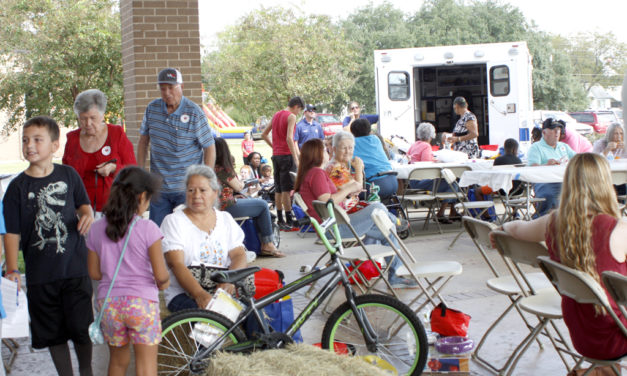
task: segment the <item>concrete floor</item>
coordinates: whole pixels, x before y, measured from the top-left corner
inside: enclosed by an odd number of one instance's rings
[[[462,263],[464,271],[447,285],[443,293],[448,304],[454,308],[461,310],[472,316],[468,335],[477,342],[484,331],[509,303],[507,298],[494,293],[485,286],[485,280],[492,276],[473,244],[465,233],[452,249],[448,251],[448,245],[459,230],[459,224],[445,225],[445,234],[426,234],[420,230],[422,224],[415,224],[416,235],[405,240],[405,242],[418,260],[454,260]],[[280,249],[289,256],[282,259],[259,259],[252,264],[281,270],[285,273],[287,282],[296,279],[300,274],[299,269],[301,265],[313,264],[322,251],[322,246],[314,244],[314,234],[308,234],[303,240],[294,233],[282,233]],[[493,334],[482,350],[483,355],[496,363],[500,366],[518,343],[528,332],[521,319],[515,313],[511,313]],[[533,344],[519,363],[514,375],[526,376],[537,375],[566,375],[566,369],[547,339],[543,339],[544,349],[540,350],[537,344]],[[31,351],[28,339],[21,339],[19,352],[10,375],[33,375],[49,376],[57,375],[47,350]],[[319,310],[303,327],[302,334],[306,343],[320,342],[322,329],[327,316]],[[108,351],[106,346],[94,346],[93,366],[95,375],[105,375],[108,361]],[[301,292],[293,295],[296,312],[303,307],[307,300]],[[491,374],[475,362],[471,362],[471,375],[489,375]],[[402,290],[401,297],[408,300],[416,290]],[[3,347],[3,357],[8,356],[6,347]],[[564,334],[568,334],[563,325],[560,325]],[[131,368],[127,374],[132,375],[135,371]]]

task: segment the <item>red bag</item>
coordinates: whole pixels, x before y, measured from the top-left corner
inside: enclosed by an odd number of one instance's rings
[[[444,303],[441,303],[433,309],[430,315],[431,331],[438,333],[443,336],[457,336],[466,337],[471,316],[468,315],[460,311],[448,308]]]
[[[380,275],[379,271],[373,264],[370,260],[364,261],[358,260],[353,261],[358,267],[359,272],[369,281],[371,279],[379,276]],[[363,284],[361,276],[356,273],[348,280],[352,284],[357,284],[355,283]],[[353,271],[354,267],[347,263],[347,268],[349,273]],[[381,264],[377,262],[376,263],[379,269],[381,269]]]
[[[254,281],[256,289],[254,297],[256,300],[275,291],[282,287],[283,273],[279,271],[265,268],[260,268],[262,269],[254,274]]]

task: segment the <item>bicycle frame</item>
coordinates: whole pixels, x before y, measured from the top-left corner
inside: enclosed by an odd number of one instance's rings
[[[327,205],[331,216],[320,225],[315,218],[311,218],[311,222],[331,256],[330,262],[322,269],[313,271],[277,290],[257,300],[251,297],[245,298],[244,302],[248,307],[240,314],[236,322],[211,345],[201,350],[194,355],[190,365],[192,370],[217,348],[221,345],[224,340],[253,313],[264,334],[269,334],[271,331],[266,321],[262,319],[261,310],[270,304],[327,276],[332,276],[301,312],[284,334],[290,337],[294,335],[336,288],[339,282],[343,285],[346,297],[358,323],[362,330],[367,347],[371,351],[376,351],[376,345],[378,338],[375,332],[361,310],[357,308],[355,301],[356,295],[350,284],[343,265],[337,256],[337,252],[343,252],[341,239],[333,211],[333,203],[330,199]],[[257,344],[263,344],[259,339],[255,339],[231,345],[222,350],[232,352],[242,352],[255,348]],[[336,240],[336,246],[331,245],[325,234],[330,228]]]

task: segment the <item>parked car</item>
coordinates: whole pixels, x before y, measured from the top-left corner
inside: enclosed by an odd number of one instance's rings
[[[317,114],[316,119],[317,122],[320,123],[323,128],[324,135],[327,136],[333,135],[338,132],[342,130],[342,123],[336,115],[332,114]]]
[[[594,129],[596,133],[606,133],[607,127],[613,123],[618,121],[615,115],[612,111],[604,110],[598,110],[596,111],[588,111],[574,112],[568,113],[579,122],[591,125]]]
[[[575,119],[566,113],[561,111],[542,110],[538,110],[533,112],[533,119],[536,126],[542,127],[542,122],[548,118],[552,118],[558,120],[563,120],[566,124],[567,129],[572,129],[578,132],[583,135],[593,134],[594,129],[592,126],[579,122]]]

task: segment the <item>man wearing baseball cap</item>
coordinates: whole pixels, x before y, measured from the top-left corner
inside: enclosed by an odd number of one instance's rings
[[[560,135],[566,124],[562,121],[549,118],[543,122],[542,131],[542,139],[532,144],[527,154],[528,164],[530,166],[566,164],[576,153],[565,143],[559,142]],[[544,198],[545,202],[539,202],[537,215],[540,216],[547,214],[551,209],[556,208],[559,204],[559,197],[561,189],[561,183],[536,183],[534,189],[536,198]]]
[[[203,163],[213,168],[215,163],[215,150],[214,139],[206,117],[201,108],[183,95],[183,80],[181,72],[174,68],[165,68],[158,73],[157,82],[161,93],[161,97],[150,102],[146,109],[140,129],[140,135],[137,161],[140,167],[145,167],[149,146],[150,148],[150,170],[164,177],[161,191],[157,198],[152,200],[150,204],[150,217],[157,225],[161,225],[164,217],[172,212],[174,208],[185,202],[185,187],[184,180],[186,169],[191,165]]]
[[[305,142],[311,139],[315,138],[324,139],[324,133],[322,127],[316,120],[316,107],[312,104],[307,104],[304,110],[304,115],[302,119],[296,124],[296,130],[294,135],[294,139],[298,144],[299,150]]]

